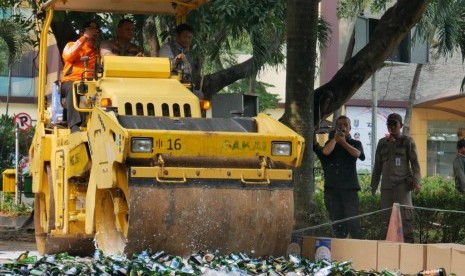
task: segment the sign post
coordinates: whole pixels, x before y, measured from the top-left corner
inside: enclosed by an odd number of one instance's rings
[[[30,129],[32,125],[32,119],[30,115],[26,113],[22,112],[15,115],[13,119],[13,122],[15,126],[15,204],[18,204],[17,205],[21,203],[21,198],[20,194],[18,169],[19,159],[19,131],[26,131]]]
[[[15,128],[15,204],[18,205],[21,203],[20,200],[20,192],[19,183],[18,179],[19,179],[18,173],[18,169],[19,149],[19,136],[18,125],[16,125]]]

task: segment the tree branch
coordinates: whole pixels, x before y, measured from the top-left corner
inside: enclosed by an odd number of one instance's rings
[[[248,76],[253,72],[254,64],[254,56],[245,61],[223,70],[205,76],[204,79],[202,91],[203,91],[205,98],[210,99],[215,94],[223,88],[231,84],[240,79],[244,78]]]
[[[316,114],[314,122],[316,126],[319,121],[329,115],[347,102],[371,75],[382,66],[384,62],[405,36],[416,23],[418,23],[430,0],[398,0],[394,6],[387,10],[378,23],[368,44],[358,53],[343,65],[343,66],[329,82],[315,90],[315,97],[314,106],[315,110],[319,110],[321,114]]]
[[[205,97],[205,98],[209,99],[223,88],[231,84],[240,79],[248,77],[267,62],[263,59],[256,56],[258,55],[253,55],[252,57],[243,62],[217,72],[204,76],[202,91]],[[268,52],[271,53],[275,51],[280,47],[282,38],[277,35],[269,46],[268,48]]]

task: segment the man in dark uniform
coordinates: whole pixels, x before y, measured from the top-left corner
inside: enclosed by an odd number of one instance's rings
[[[402,117],[396,113],[391,113],[387,119],[387,128],[390,135],[379,140],[376,151],[374,168],[372,174],[371,186],[373,195],[375,195],[381,178],[381,208],[385,209],[393,206],[396,202],[402,205],[412,206],[411,191],[419,192],[421,189],[421,181],[420,166],[418,161],[416,145],[413,139],[401,133],[402,123]],[[414,243],[413,222],[413,208],[406,207],[402,207],[401,212],[404,237],[404,241],[410,243]],[[389,221],[391,212],[383,212],[383,228],[386,232]]]
[[[356,164],[357,159],[364,160],[365,158],[361,142],[352,139],[350,135],[351,125],[350,119],[345,116],[340,116],[336,121],[336,131],[331,134],[328,140],[323,148],[314,145],[314,150],[320,159],[324,172],[324,180],[325,178],[324,191],[325,205],[330,215],[330,219],[334,221],[359,215],[359,203],[358,192],[360,188],[357,175]],[[337,238],[346,238],[349,233],[352,238],[359,239],[363,238],[359,217],[344,222],[335,224],[334,223],[333,228],[334,233]]]

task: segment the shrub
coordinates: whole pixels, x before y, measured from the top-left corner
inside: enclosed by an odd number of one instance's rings
[[[419,209],[415,209],[415,222],[416,236],[421,243],[450,243],[465,243],[465,226],[464,222],[465,212],[465,197],[456,191],[453,179],[438,176],[426,177],[423,180],[423,192],[413,196],[413,205],[432,209],[436,209],[461,211],[462,213],[435,211]]]
[[[465,196],[459,193],[455,189],[455,185],[452,179],[439,176],[427,177],[422,179],[423,189],[421,193],[413,195],[413,206],[431,209],[442,209],[440,210],[427,210],[416,208],[414,217],[415,237],[416,242],[421,243],[461,243],[465,244],[465,225],[464,221],[465,205]],[[361,218],[361,223],[366,239],[381,240],[385,240],[385,234],[381,227],[381,212],[372,213],[380,209],[380,195],[372,196],[370,186],[371,176],[367,174],[360,175],[361,192],[359,192],[360,206],[360,214],[371,214]],[[324,203],[324,192],[321,190],[316,190],[314,194],[314,201],[315,209],[313,214],[310,218],[310,225],[318,225],[330,222]],[[330,226],[326,225],[316,229],[305,232],[305,235],[323,236],[332,237],[332,231]],[[460,212],[445,212],[441,210],[455,210]]]
[[[28,215],[31,213],[33,208],[24,204],[16,204],[15,201],[14,196],[8,193],[3,193],[3,195],[0,199],[0,215],[7,216],[11,216]]]

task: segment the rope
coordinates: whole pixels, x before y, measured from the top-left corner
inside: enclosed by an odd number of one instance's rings
[[[304,232],[309,230],[313,230],[326,226],[331,226],[331,225],[347,221],[354,219],[372,215],[378,213],[393,209],[390,207],[388,208],[382,209],[375,211],[358,215],[356,216],[348,217],[343,219],[337,220],[330,222],[324,223],[317,225],[299,229],[298,230],[294,230],[293,233],[299,233]],[[417,206],[414,206],[398,204],[399,207],[407,207],[405,208],[424,210],[428,211],[445,212],[464,214],[465,214],[465,211],[455,210],[450,210],[434,208],[430,208]]]
[[[450,210],[434,208],[430,208],[417,206],[413,206],[403,205],[399,204],[399,206],[403,207],[407,207],[415,209],[417,209],[429,211],[446,212],[454,213],[465,214],[465,211],[455,210]]]
[[[297,233],[304,232],[304,231],[317,229],[324,226],[327,226],[343,222],[351,220],[357,218],[359,218],[371,215],[388,210],[392,209],[392,207],[388,207],[390,208],[387,208],[375,211],[368,213],[362,214],[355,216],[349,217],[342,219],[317,225],[304,228],[293,231],[293,233]]]

